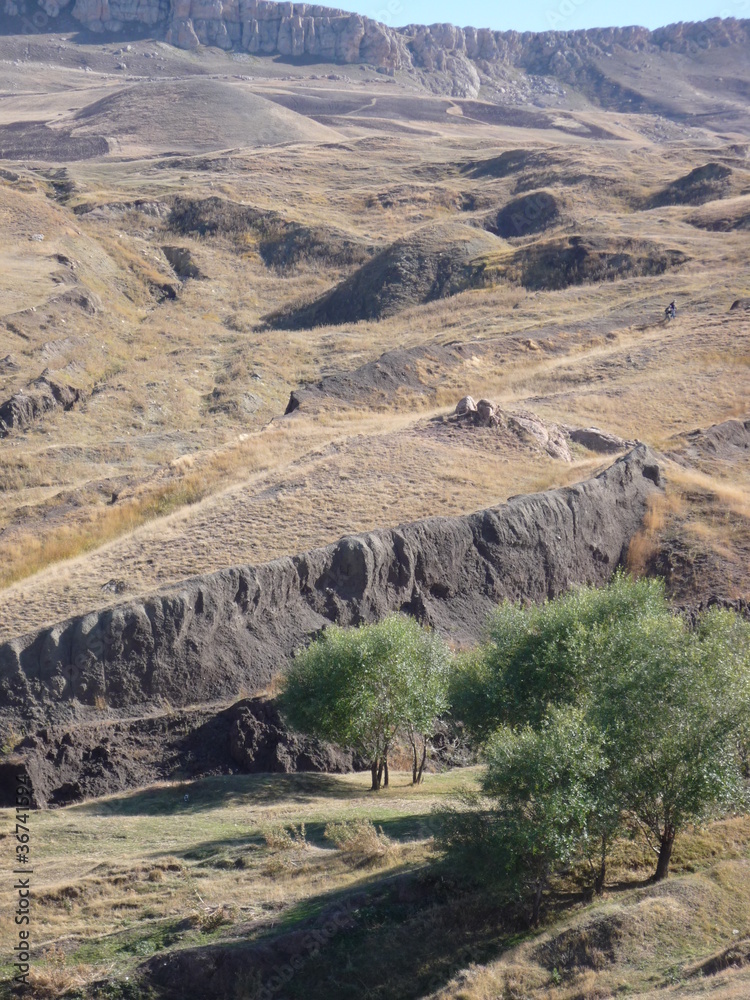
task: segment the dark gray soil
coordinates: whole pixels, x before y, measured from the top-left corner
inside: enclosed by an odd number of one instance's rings
[[[241,701],[221,711],[209,708],[181,711],[135,719],[102,721],[69,729],[39,728],[19,744],[14,754],[0,765],[0,807],[15,804],[15,776],[23,769],[29,775],[36,807],[61,806],[85,798],[114,793],[164,780],[184,780],[224,773],[282,773],[305,772],[345,773],[365,766],[353,754],[317,740],[288,731],[272,701],[259,698]]]
[[[56,382],[43,374],[31,384],[29,391],[17,393],[0,405],[0,438],[6,437],[14,430],[25,430],[47,413],[57,409],[69,410],[84,398],[82,391],[71,386]]]
[[[311,304],[290,308],[265,318],[268,324],[274,328],[295,329],[379,319],[399,312],[408,307],[451,296],[461,291],[486,284],[485,269],[480,259],[483,253],[491,253],[504,245],[487,233],[457,224],[426,227],[394,243]]]
[[[600,584],[608,580],[624,558],[646,510],[649,496],[661,488],[660,467],[648,448],[641,445],[595,478],[571,487],[511,499],[507,504],[462,517],[433,517],[392,529],[346,537],[336,544],[258,566],[237,567],[189,580],[160,594],[75,618],[0,645],[0,716],[28,727],[48,721],[57,724],[95,718],[103,705],[123,715],[134,715],[166,698],[174,706],[196,705],[262,690],[300,646],[331,621],[345,626],[376,620],[395,610],[411,614],[461,643],[474,641],[481,635],[488,612],[504,597],[533,602],[557,595],[576,583]]]
[[[694,169],[687,174],[676,179],[648,199],[646,207],[651,208],[673,205],[699,205],[722,197],[729,191],[732,169],[714,161]]]
[[[546,153],[521,149],[515,149],[506,151],[496,156],[469,161],[461,167],[461,171],[476,179],[483,178],[502,179],[522,172],[526,174],[530,169],[550,167],[557,162],[555,158]]]
[[[468,343],[447,346],[433,345],[389,351],[351,372],[338,372],[324,377],[316,383],[293,390],[285,413],[290,414],[302,407],[306,410],[319,406],[326,400],[334,400],[340,403],[356,405],[366,399],[370,406],[392,401],[397,390],[406,389],[418,392],[434,392],[435,385],[425,386],[423,372],[431,365],[438,370],[450,370],[466,358],[486,352],[486,343]]]
[[[365,400],[370,408],[380,405],[391,408],[399,392],[408,395],[415,394],[434,397],[444,378],[455,386],[455,373],[469,360],[490,356],[494,364],[507,363],[521,355],[526,355],[531,342],[526,332],[507,333],[501,338],[439,344],[427,344],[385,352],[376,359],[348,372],[334,372],[292,391],[285,413],[290,414],[301,408],[308,411],[333,405],[358,406]],[[536,329],[534,343],[548,354],[570,351],[570,343],[560,336],[560,326],[549,326]],[[583,345],[590,337],[607,336],[616,326],[617,318],[609,317],[604,321],[598,318],[581,321],[575,334]]]
[[[282,268],[298,264],[307,259],[320,261],[329,265],[347,266],[367,261],[374,251],[373,246],[331,227],[325,226],[312,227],[286,220],[275,212],[256,209],[251,206],[216,197],[197,199],[178,197],[173,203],[167,222],[172,231],[187,235],[238,237],[251,232],[257,235],[259,252],[266,265]]]
[[[659,275],[686,262],[690,258],[680,250],[664,248],[650,241],[616,240],[605,237],[572,236],[520,248],[500,271],[502,276],[530,290],[555,290],[581,284],[625,279],[630,277]]]
[[[669,453],[671,457],[678,459],[683,458],[693,461],[704,459],[717,459],[731,462],[750,457],[750,419],[732,419],[704,429],[698,429],[680,436],[678,450]]]
[[[105,138],[98,136],[77,136],[64,129],[52,129],[39,122],[15,122],[0,127],[0,159],[20,160],[27,159],[57,163],[83,160],[105,155],[109,152],[109,144]]]
[[[694,216],[687,220],[693,226],[707,230],[717,232],[728,232],[738,230],[745,230],[750,229],[750,211],[738,214],[733,214],[729,212],[709,219],[702,218],[701,216]]]
[[[505,239],[517,238],[544,231],[559,220],[560,210],[558,200],[550,193],[543,190],[529,193],[511,201],[496,213],[492,213],[484,219],[483,228]]]

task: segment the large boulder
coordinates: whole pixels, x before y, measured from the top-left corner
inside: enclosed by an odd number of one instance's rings
[[[487,399],[480,399],[476,406],[476,423],[480,426],[492,426],[497,424],[496,413],[496,405]]]
[[[50,378],[46,370],[39,378],[32,382],[28,390],[13,395],[0,406],[0,438],[8,436],[13,430],[25,430],[48,412],[58,409],[68,410],[85,397],[82,390],[58,382]]]
[[[606,454],[614,454],[635,447],[636,442],[624,439],[614,434],[592,426],[585,428],[579,428],[571,427],[565,428],[571,441],[581,445],[591,451]]]
[[[563,431],[558,425],[546,422],[536,415],[528,411],[517,411],[507,415],[508,426],[520,436],[525,436],[536,442],[540,446],[552,457],[568,462],[573,460]]]
[[[477,405],[472,396],[468,395],[459,400],[456,406],[455,413],[458,416],[465,416],[477,413]]]

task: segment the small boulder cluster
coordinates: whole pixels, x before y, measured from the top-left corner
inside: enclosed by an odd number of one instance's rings
[[[507,428],[519,438],[544,449],[551,457],[568,462],[572,461],[567,439],[563,431],[558,425],[546,422],[530,411],[520,411],[512,412],[504,411],[495,403],[486,399],[481,399],[477,402],[467,394],[458,403],[454,412],[457,418],[478,427]]]
[[[477,402],[469,395],[465,395],[458,403],[451,419],[477,427],[504,428],[514,433],[516,437],[534,446],[541,446],[551,457],[571,463],[570,441],[591,451],[602,454],[614,454],[634,448],[639,442],[635,440],[626,440],[612,433],[593,426],[584,428],[546,422],[533,412],[525,410],[513,411],[504,411],[496,403],[483,398]]]

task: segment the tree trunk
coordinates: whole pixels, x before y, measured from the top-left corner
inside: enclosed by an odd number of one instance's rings
[[[654,883],[660,881],[666,878],[668,874],[671,857],[676,830],[673,824],[669,823],[665,827],[664,832],[661,838],[660,847],[656,870],[653,879]]]
[[[412,775],[413,777],[412,784],[415,785],[418,783],[418,762],[416,740],[412,737],[411,741],[412,745],[413,757],[413,762]]]
[[[594,886],[594,890],[597,896],[603,896],[606,872],[607,836],[602,836],[601,852],[600,859],[600,866],[595,878]]]
[[[544,883],[541,879],[536,886],[533,899],[531,919],[531,924],[534,928],[539,925],[541,903],[544,886]]]
[[[380,780],[378,770],[378,763],[376,759],[371,765],[371,777],[372,779],[371,790],[376,791],[380,790]]]
[[[427,738],[425,737],[423,748],[422,756],[415,782],[413,783],[417,784],[421,783],[423,779],[423,774],[426,761],[427,747]]]
[[[383,764],[383,770],[384,774],[383,787],[389,787],[389,771],[387,758],[385,758]]]

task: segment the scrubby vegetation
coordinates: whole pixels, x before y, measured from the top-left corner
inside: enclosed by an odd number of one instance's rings
[[[408,738],[413,752],[413,781],[416,785],[422,778],[430,734],[438,717],[447,709],[447,691],[450,657],[448,649],[439,638],[421,628],[413,619],[398,614],[375,624],[352,630],[331,627],[294,660],[288,672],[281,705],[293,726],[311,735],[350,747],[360,753],[370,764],[373,791],[389,784],[389,756],[398,735]]]
[[[440,839],[448,866],[470,880],[493,884],[508,901],[529,902],[531,924],[538,924],[543,896],[553,877],[572,865],[589,869],[592,892],[604,891],[608,860],[618,836],[640,834],[657,857],[654,882],[667,878],[676,837],[689,826],[745,807],[750,714],[750,625],[732,612],[713,608],[691,623],[670,608],[662,580],[636,580],[619,572],[606,588],[583,587],[531,609],[505,601],[489,619],[487,645],[459,657],[451,678],[452,712],[480,742],[486,766],[480,791],[445,812]],[[373,791],[388,773],[388,755],[398,733],[427,733],[447,704],[448,651],[439,640],[412,621],[396,615],[380,623],[351,630],[329,629],[295,660],[288,675],[284,703],[291,722],[308,732],[355,747],[371,761]],[[419,780],[414,749],[414,781]]]

